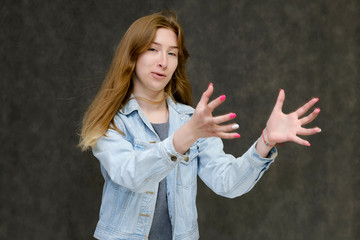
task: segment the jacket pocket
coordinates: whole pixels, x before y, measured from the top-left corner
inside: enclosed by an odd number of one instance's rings
[[[179,163],[178,168],[177,185],[180,187],[187,189],[191,187],[196,181],[197,175],[197,161],[198,151],[196,143],[191,146],[189,156],[184,159]]]

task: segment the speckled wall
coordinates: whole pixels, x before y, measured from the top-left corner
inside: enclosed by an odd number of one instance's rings
[[[97,1],[27,1],[5,0],[0,3],[0,91],[1,105],[0,143],[1,204],[0,239],[91,239],[98,217],[103,182],[98,162],[90,152],[82,153],[76,146],[78,139],[77,134],[83,113],[96,92],[107,71],[115,49],[125,31],[133,21],[142,16],[163,9],[172,9],[177,12],[185,32],[187,46],[191,55],[187,67],[196,102],[210,81],[215,85],[215,95],[227,94],[227,101],[216,113],[237,112],[241,139],[225,141],[225,151],[239,156],[259,137],[274,104],[280,87],[286,90],[285,112],[292,111],[312,97],[320,97],[321,116],[310,126],[320,126],[323,133],[306,138],[313,144],[308,148],[289,143],[279,147],[279,157],[253,190],[240,198],[228,199],[215,195],[199,180],[198,200],[199,222],[201,239],[279,240],[328,239],[360,239],[359,195],[360,175],[359,95],[360,65],[360,2],[356,0],[272,1],[243,0],[217,1],[173,1],[169,0],[145,1]]]

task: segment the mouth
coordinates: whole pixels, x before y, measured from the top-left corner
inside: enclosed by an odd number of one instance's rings
[[[157,77],[162,78],[166,77],[166,74],[165,74],[158,72],[152,72],[153,75]]]

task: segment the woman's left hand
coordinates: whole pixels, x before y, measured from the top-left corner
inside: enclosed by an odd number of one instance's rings
[[[319,127],[309,128],[304,128],[303,126],[313,121],[318,115],[320,111],[320,108],[315,108],[309,115],[302,117],[319,99],[318,98],[314,98],[309,101],[294,112],[285,115],[282,111],[283,104],[285,99],[285,92],[281,89],[279,94],[274,108],[267,122],[266,127],[264,131],[264,137],[269,144],[274,145],[277,143],[281,143],[285,142],[290,141],[306,146],[310,146],[309,142],[299,137],[298,135],[312,135],[321,132],[321,130]]]

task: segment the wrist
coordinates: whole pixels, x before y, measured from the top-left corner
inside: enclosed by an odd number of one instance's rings
[[[175,132],[173,140],[174,147],[177,152],[181,154],[184,154],[198,138],[197,138],[189,125],[189,122],[185,124],[179,129]]]
[[[262,140],[267,147],[274,147],[276,144],[276,142],[270,140],[269,137],[266,127],[262,132]]]

